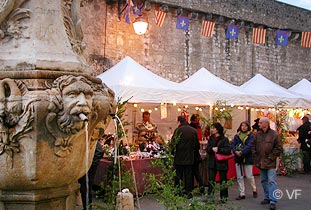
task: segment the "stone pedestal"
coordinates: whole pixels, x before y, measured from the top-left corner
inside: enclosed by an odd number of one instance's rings
[[[2,209],[0,204],[0,209],[21,210],[43,210],[47,209],[60,210],[76,210],[75,203],[75,191],[79,190],[79,186],[76,182],[72,184],[65,187],[53,188],[44,189],[40,190],[24,191],[19,192],[17,191],[5,191],[1,192],[0,197],[1,200],[4,204]]]
[[[34,209],[47,210],[75,210],[75,194],[78,189],[77,180],[84,175],[91,165],[98,137],[93,131],[100,122],[106,123],[107,118],[114,108],[114,93],[98,79],[91,76],[91,72],[82,55],[83,51],[83,35],[80,25],[79,11],[81,0],[12,0],[8,1],[0,0],[0,169],[0,209],[13,210],[30,210]]]

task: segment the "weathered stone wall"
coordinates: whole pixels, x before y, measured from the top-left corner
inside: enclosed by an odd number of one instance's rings
[[[311,11],[301,9],[270,0],[183,0],[167,0],[151,1],[151,9],[143,14],[148,16],[150,22],[147,34],[140,36],[135,34],[131,25],[117,19],[117,3],[108,4],[103,0],[88,0],[82,9],[84,36],[86,46],[85,55],[93,65],[95,74],[101,73],[106,68],[115,64],[127,55],[153,72],[167,79],[178,82],[187,78],[186,65],[186,53],[185,32],[176,29],[177,14],[176,10],[178,6],[183,7],[185,11],[195,10],[199,15],[196,19],[190,19],[189,66],[188,74],[192,74],[202,67],[206,68],[214,74],[235,85],[240,85],[258,73],[287,88],[303,78],[311,80],[311,49],[301,47],[299,38],[294,40],[291,36],[287,47],[275,45],[275,29],[289,29],[293,31],[311,31]],[[246,27],[239,27],[239,39],[229,40],[225,38],[226,23],[216,24],[213,38],[207,38],[200,35],[202,15],[209,13],[251,22],[268,26],[266,45],[255,45],[251,43],[252,31]],[[154,17],[154,11],[163,3],[167,3],[170,8],[162,28],[155,26]],[[133,14],[130,19],[135,20]]]

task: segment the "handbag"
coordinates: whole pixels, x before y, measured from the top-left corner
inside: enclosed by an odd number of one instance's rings
[[[228,155],[215,153],[216,162],[217,161],[224,161],[234,158],[234,154],[232,153]]]

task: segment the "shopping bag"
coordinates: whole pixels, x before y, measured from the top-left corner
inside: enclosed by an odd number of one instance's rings
[[[224,161],[234,158],[234,154],[232,153],[228,155],[215,153],[216,162],[217,161]]]

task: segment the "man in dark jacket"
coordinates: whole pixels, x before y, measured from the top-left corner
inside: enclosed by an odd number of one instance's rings
[[[301,144],[300,147],[302,151],[303,155],[303,165],[304,173],[311,173],[310,159],[311,155],[311,149],[309,148],[308,141],[310,141],[311,137],[311,136],[309,133],[310,129],[310,125],[311,125],[307,116],[304,116],[302,119],[303,124],[299,127],[297,129],[298,133],[299,132],[297,141]]]
[[[203,181],[199,168],[200,164],[202,161],[202,159],[199,150],[200,152],[200,143],[199,141],[202,141],[202,130],[200,124],[200,116],[197,114],[193,114],[190,119],[190,123],[189,125],[197,130],[199,142],[198,140],[196,143],[195,141],[194,159],[194,163],[192,169],[193,175],[199,185],[200,193],[204,193],[205,189]]]
[[[194,163],[194,156],[195,144],[199,141],[196,129],[195,129],[188,124],[183,116],[178,116],[178,126],[175,130],[173,136],[172,141],[175,146],[174,153],[174,165],[176,172],[176,185],[178,186],[183,179],[184,181],[184,190],[188,198],[192,197],[191,193],[193,189],[194,181],[192,171],[192,167]]]
[[[272,130],[269,125],[270,121],[268,117],[262,117],[259,121],[259,126],[260,130],[258,131],[252,144],[252,148],[251,149],[254,161],[256,165],[260,170],[261,183],[264,191],[264,199],[260,204],[270,204],[270,210],[276,209],[277,198],[275,196],[275,190],[277,190],[276,173],[276,161],[278,157],[279,157],[283,150],[281,141],[279,136],[276,131]]]

